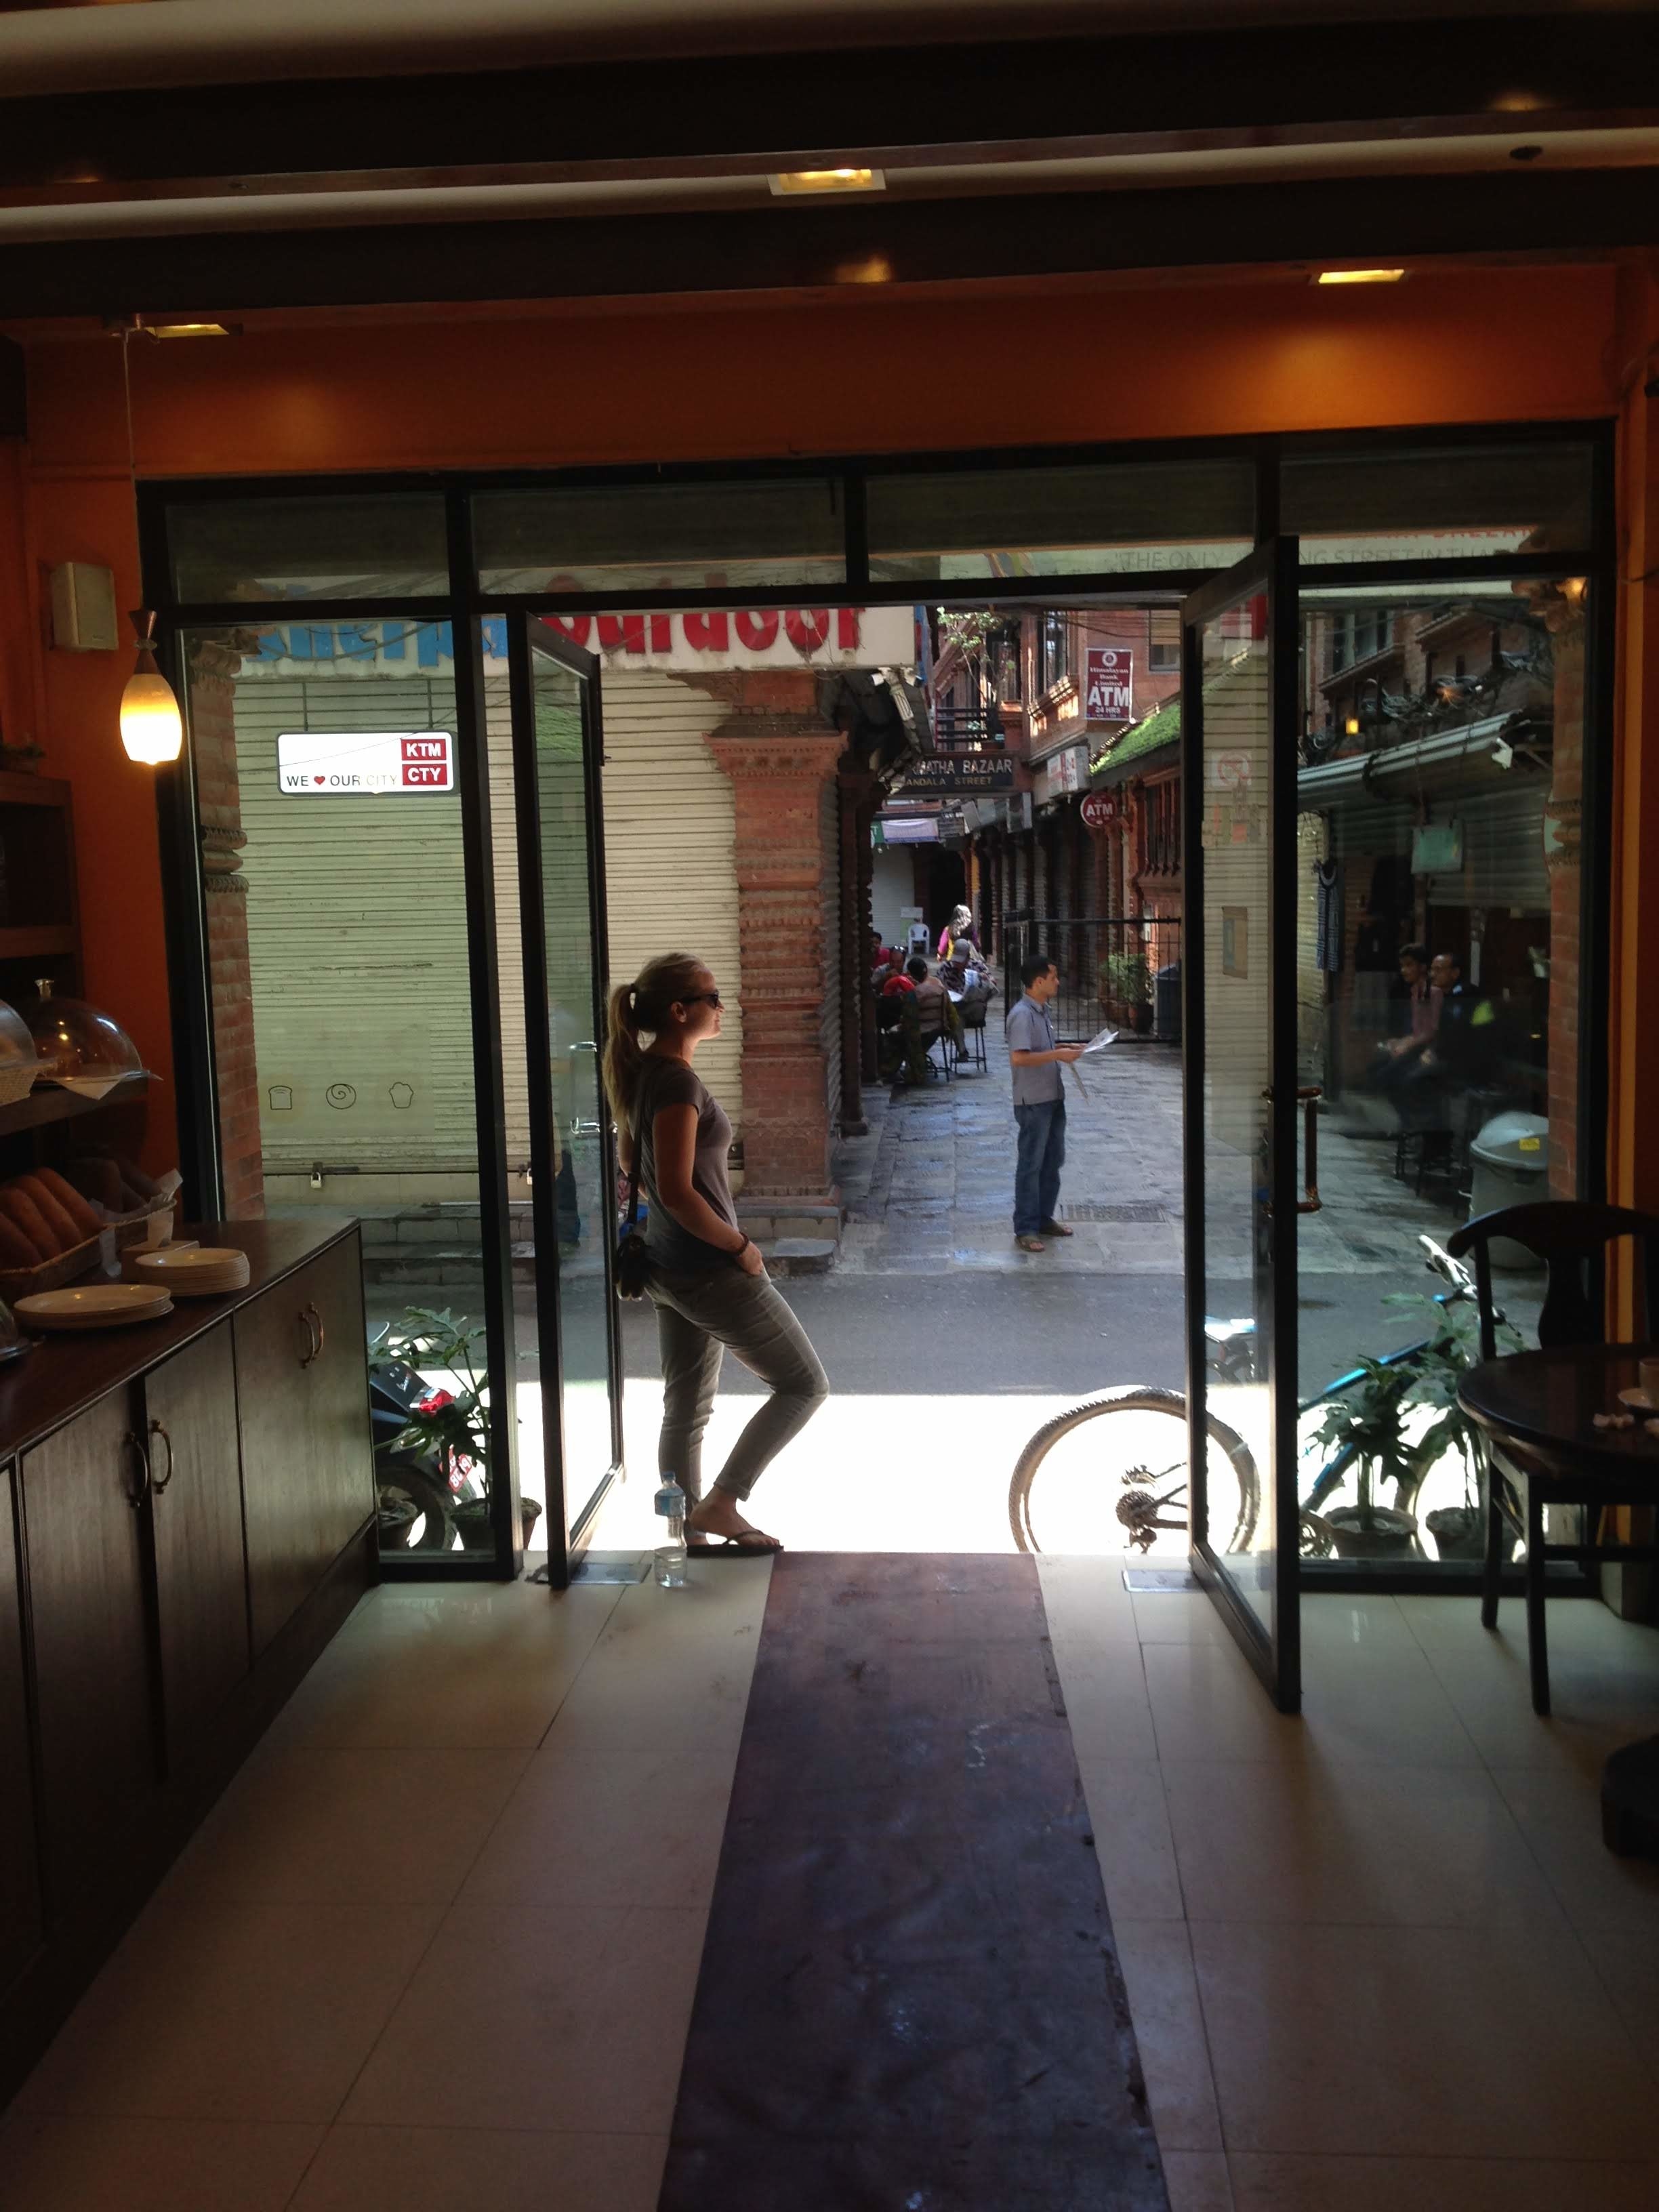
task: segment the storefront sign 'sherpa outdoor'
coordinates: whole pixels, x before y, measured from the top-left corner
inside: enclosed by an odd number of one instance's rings
[[[868,609],[747,609],[550,617],[549,626],[583,648],[597,653],[607,667],[674,670],[824,667],[914,668],[916,658],[915,617],[908,606]],[[449,623],[411,623],[391,617],[381,621],[323,624],[298,619],[260,633],[258,653],[246,661],[243,676],[326,675],[369,678],[443,671],[454,662],[453,633]],[[507,617],[491,615],[481,622],[484,662],[505,665],[507,654]]]
[[[297,796],[346,796],[447,794],[453,793],[453,738],[449,732],[431,730],[414,732],[335,732],[312,731],[277,734],[278,785],[284,794]]]
[[[969,753],[936,755],[916,761],[906,771],[897,788],[905,793],[946,793],[978,795],[1010,792],[1015,788],[1014,763],[1004,755]]]

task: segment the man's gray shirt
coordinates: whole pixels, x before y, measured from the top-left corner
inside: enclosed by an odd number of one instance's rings
[[[1047,1008],[1026,994],[1012,1007],[1005,1030],[1010,1051],[1046,1052],[1054,1049],[1057,1040]],[[1058,1061],[1035,1066],[1012,1066],[1012,1098],[1015,1107],[1048,1103],[1063,1099],[1063,1069]]]

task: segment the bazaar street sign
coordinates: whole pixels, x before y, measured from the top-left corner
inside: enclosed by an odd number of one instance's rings
[[[900,792],[911,794],[970,794],[975,796],[1012,792],[1015,787],[1014,763],[1006,757],[994,753],[934,754],[910,764],[897,787]]]

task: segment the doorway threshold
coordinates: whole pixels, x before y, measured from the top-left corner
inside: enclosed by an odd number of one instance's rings
[[[1123,1570],[1122,1579],[1125,1589],[1136,1595],[1182,1594],[1199,1590],[1202,1586],[1194,1573],[1187,1568],[1146,1568],[1127,1567]]]

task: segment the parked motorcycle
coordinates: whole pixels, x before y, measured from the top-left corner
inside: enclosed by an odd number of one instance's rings
[[[411,1432],[422,1427],[418,1416],[434,1417],[455,1403],[453,1395],[422,1376],[389,1350],[390,1323],[374,1332],[369,1342],[369,1387],[380,1545],[383,1551],[442,1552],[453,1548],[456,1538],[455,1508],[465,1502],[483,1501],[485,1493],[472,1457],[434,1440],[418,1443]]]

